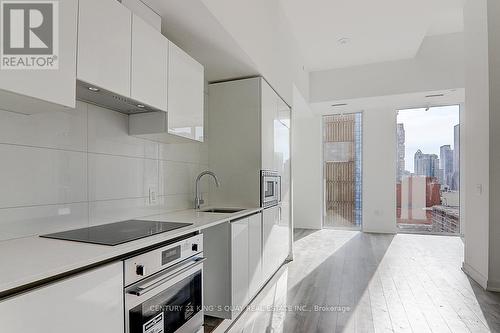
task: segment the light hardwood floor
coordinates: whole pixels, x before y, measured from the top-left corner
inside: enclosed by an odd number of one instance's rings
[[[297,230],[295,234],[295,260],[282,269],[275,281],[285,281],[285,291],[281,297],[276,286],[271,298],[264,293],[258,302],[286,303],[288,311],[274,310],[274,320],[268,311],[255,311],[231,332],[301,332],[437,332],[500,332],[500,294],[486,292],[462,272],[463,246],[461,239],[457,237],[406,234],[390,235],[365,234],[354,231],[326,230],[317,231]],[[314,306],[327,306],[320,310]]]

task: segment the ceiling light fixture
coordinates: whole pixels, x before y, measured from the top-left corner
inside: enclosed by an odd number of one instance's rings
[[[89,90],[93,92],[97,92],[101,90],[100,89],[93,87],[88,87],[88,91]]]
[[[145,108],[145,106],[141,104],[138,104],[137,107],[140,108]]]
[[[337,40],[337,42],[341,45],[345,45],[349,43],[350,42],[350,38],[344,37]]]

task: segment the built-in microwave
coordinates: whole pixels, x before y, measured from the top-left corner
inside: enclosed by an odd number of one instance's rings
[[[280,203],[281,199],[281,178],[276,171],[265,170],[261,170],[261,207],[268,207],[276,205]]]

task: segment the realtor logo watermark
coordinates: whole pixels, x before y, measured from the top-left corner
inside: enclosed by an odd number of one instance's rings
[[[58,1],[30,1],[0,0],[1,33],[0,54],[0,69],[35,69],[39,70],[47,69],[49,70],[58,69],[59,63],[59,14]]]

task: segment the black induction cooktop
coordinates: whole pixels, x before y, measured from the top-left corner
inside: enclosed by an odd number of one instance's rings
[[[191,225],[192,224],[186,223],[163,222],[143,220],[128,220],[114,223],[72,230],[44,235],[39,237],[65,240],[104,245],[113,246],[135,240],[154,235],[170,231]]]

